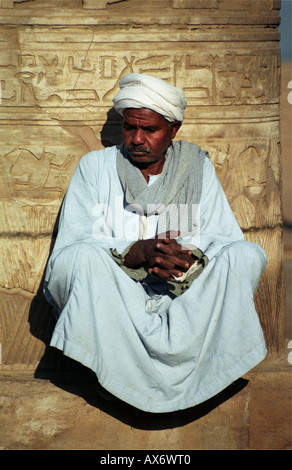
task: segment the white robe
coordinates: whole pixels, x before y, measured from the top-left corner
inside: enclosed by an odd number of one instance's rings
[[[200,275],[183,294],[176,297],[165,294],[148,295],[141,282],[136,282],[121,269],[112,257],[111,248],[121,253],[134,241],[138,239],[140,217],[123,209],[123,193],[116,169],[116,146],[104,150],[91,152],[81,159],[72,179],[63,204],[57,240],[47,268],[45,294],[58,310],[58,320],[50,343],[68,356],[93,370],[102,386],[114,395],[140,409],[152,412],[168,412],[194,406],[214,396],[263,360],[266,354],[265,342],[253,299],[261,275],[266,265],[266,254],[260,245],[246,241],[230,208],[210,159],[205,159],[200,211],[200,232],[197,245],[210,260]],[[153,215],[147,219],[147,237],[155,236],[157,227],[157,216]]]

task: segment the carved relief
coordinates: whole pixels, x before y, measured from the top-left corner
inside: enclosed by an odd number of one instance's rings
[[[56,54],[52,57],[44,54],[20,54],[17,65],[25,70],[16,71],[14,66],[9,67],[2,65],[3,71],[2,88],[5,92],[3,99],[7,105],[34,106],[76,106],[80,105],[101,106],[108,103],[117,91],[120,78],[127,72],[147,73],[159,76],[182,88],[186,95],[190,105],[198,104],[209,105],[215,103],[224,105],[237,104],[257,104],[276,101],[278,96],[280,63],[277,54],[250,53],[246,54],[223,54],[218,51],[213,53],[186,53],[164,54],[143,56],[140,52],[133,55],[120,56],[110,50],[108,54],[100,54],[94,50],[88,57]]]
[[[2,363],[4,366],[8,364],[14,365],[25,364],[26,367],[33,364],[35,367],[44,351],[44,345],[42,341],[38,341],[32,334],[28,320],[29,320],[33,294],[23,292],[20,294],[14,291],[1,289],[1,309],[2,313],[1,318]],[[49,315],[48,307],[44,304],[39,313],[38,320],[43,329],[42,338],[49,340],[48,330],[52,324],[52,315]]]
[[[204,149],[208,149],[211,159],[215,166],[218,177],[223,187],[232,209],[242,229],[247,230],[251,230],[258,229],[262,227],[275,227],[281,223],[280,189],[277,180],[278,175],[274,173],[271,167],[273,161],[277,161],[279,157],[278,139],[270,138],[265,139],[258,135],[254,140],[253,144],[249,144],[240,137],[236,139],[232,137],[215,141],[203,138],[199,142]]]
[[[24,71],[26,72],[20,72],[14,75],[19,80],[20,84],[20,89],[18,94],[20,103],[27,103],[31,104],[31,101],[34,105],[35,104],[37,100],[35,94],[34,88],[32,82],[36,75],[33,73],[29,71]]]
[[[28,149],[23,149],[19,148],[10,152],[4,156],[11,164],[8,174],[12,179],[15,189],[14,193],[16,196],[27,196],[35,198],[53,198],[60,195],[58,193],[64,194],[64,188],[67,184],[68,177],[63,173],[73,162],[75,156],[69,155],[61,164],[53,162],[57,155],[45,151],[38,157]]]
[[[44,72],[40,72],[38,76],[38,83],[40,83],[43,78],[44,76],[45,78],[47,86],[48,85],[55,86],[57,82],[57,76],[63,74],[64,64],[65,66],[65,60],[63,60],[61,64],[59,58],[56,54],[53,59],[51,61],[42,56],[39,56],[39,58],[42,63],[44,67]]]
[[[254,146],[250,146],[241,152],[233,161],[232,168],[230,169],[232,173],[232,194],[230,202],[242,228],[248,229],[259,225],[259,220],[257,216],[258,203],[262,204],[263,192],[266,188],[266,172],[264,158],[263,160],[264,155],[260,156],[258,151]]]
[[[54,229],[59,209],[74,171],[81,157],[90,150],[97,147],[98,143],[92,130],[86,126],[81,127],[73,126],[74,132],[67,123],[67,127],[33,125],[12,127],[10,133],[0,126],[0,138],[2,145],[2,154],[0,160],[0,233],[8,237],[10,233],[26,236],[30,234],[51,237]],[[22,146],[11,145],[11,141],[18,142],[22,140],[26,143]],[[87,145],[92,147],[87,150]]]
[[[50,239],[23,239],[19,240],[11,239],[7,239],[1,243],[0,250],[1,267],[0,274],[0,287],[4,287],[8,289],[19,288],[32,293],[36,293],[40,282],[40,275],[43,273],[49,252]]]
[[[73,56],[69,56],[68,59],[68,66],[69,72],[74,73],[82,73],[95,72],[96,68],[96,66],[91,63],[89,59],[85,59],[81,61],[81,67],[77,67],[75,64],[75,60]]]
[[[216,79],[215,68],[216,62],[219,61],[218,55],[214,56],[210,55],[206,61],[199,65],[196,59],[196,62],[192,63],[192,58],[189,54],[185,58],[185,70],[187,79],[185,81],[186,83],[190,82],[190,86],[184,85],[183,88],[186,97],[194,100],[199,99],[204,99],[210,102],[216,99],[217,95],[216,90]]]
[[[279,80],[279,74],[280,70],[277,56],[247,55],[232,54],[225,56],[226,69],[217,72],[222,81],[220,93],[220,99],[230,101],[233,103],[239,102],[243,104],[256,101],[261,102],[266,100],[268,96],[273,97],[278,94]]]
[[[4,92],[6,87],[5,82],[5,80],[1,80],[0,83],[0,100],[1,104],[5,105],[8,102],[14,102],[16,98],[16,90],[13,90],[12,95],[8,97],[7,98],[6,93],[2,93]]]
[[[52,206],[48,205],[40,204],[36,204],[32,205],[31,204],[27,205],[23,205],[22,208],[26,216],[28,229],[34,234],[40,234],[44,232],[48,232],[49,228],[52,226],[52,222],[54,221],[53,217],[55,216]]]

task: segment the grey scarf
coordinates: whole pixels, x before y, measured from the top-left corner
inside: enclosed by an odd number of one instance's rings
[[[166,221],[165,230],[177,230],[181,225],[182,211],[177,211],[178,218],[170,215],[169,207],[176,208],[183,207],[189,211],[182,216],[188,219],[188,231],[192,230],[193,218],[192,206],[199,204],[202,190],[203,168],[204,159],[208,156],[207,152],[202,150],[198,145],[183,141],[178,141],[171,144],[167,151],[162,173],[159,176],[151,185],[148,185],[141,171],[131,162],[124,145],[118,148],[117,163],[117,169],[120,181],[124,191],[125,197],[125,204],[128,210],[138,213],[143,218],[155,214],[164,215]],[[171,220],[178,220],[178,227],[171,222]]]

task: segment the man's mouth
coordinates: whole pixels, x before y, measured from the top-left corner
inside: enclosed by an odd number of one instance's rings
[[[142,155],[149,154],[147,155],[151,154],[151,151],[149,149],[142,147],[137,147],[129,146],[128,149],[127,149],[131,156],[132,155],[137,156]]]

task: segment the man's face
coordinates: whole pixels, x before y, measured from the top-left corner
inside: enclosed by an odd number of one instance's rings
[[[179,128],[181,123],[177,122],[171,123],[167,121],[164,117],[154,111],[144,108],[137,109],[129,108],[123,112],[123,136],[127,151],[131,159],[138,164],[150,164],[164,159],[167,150],[172,140],[175,136]]]

